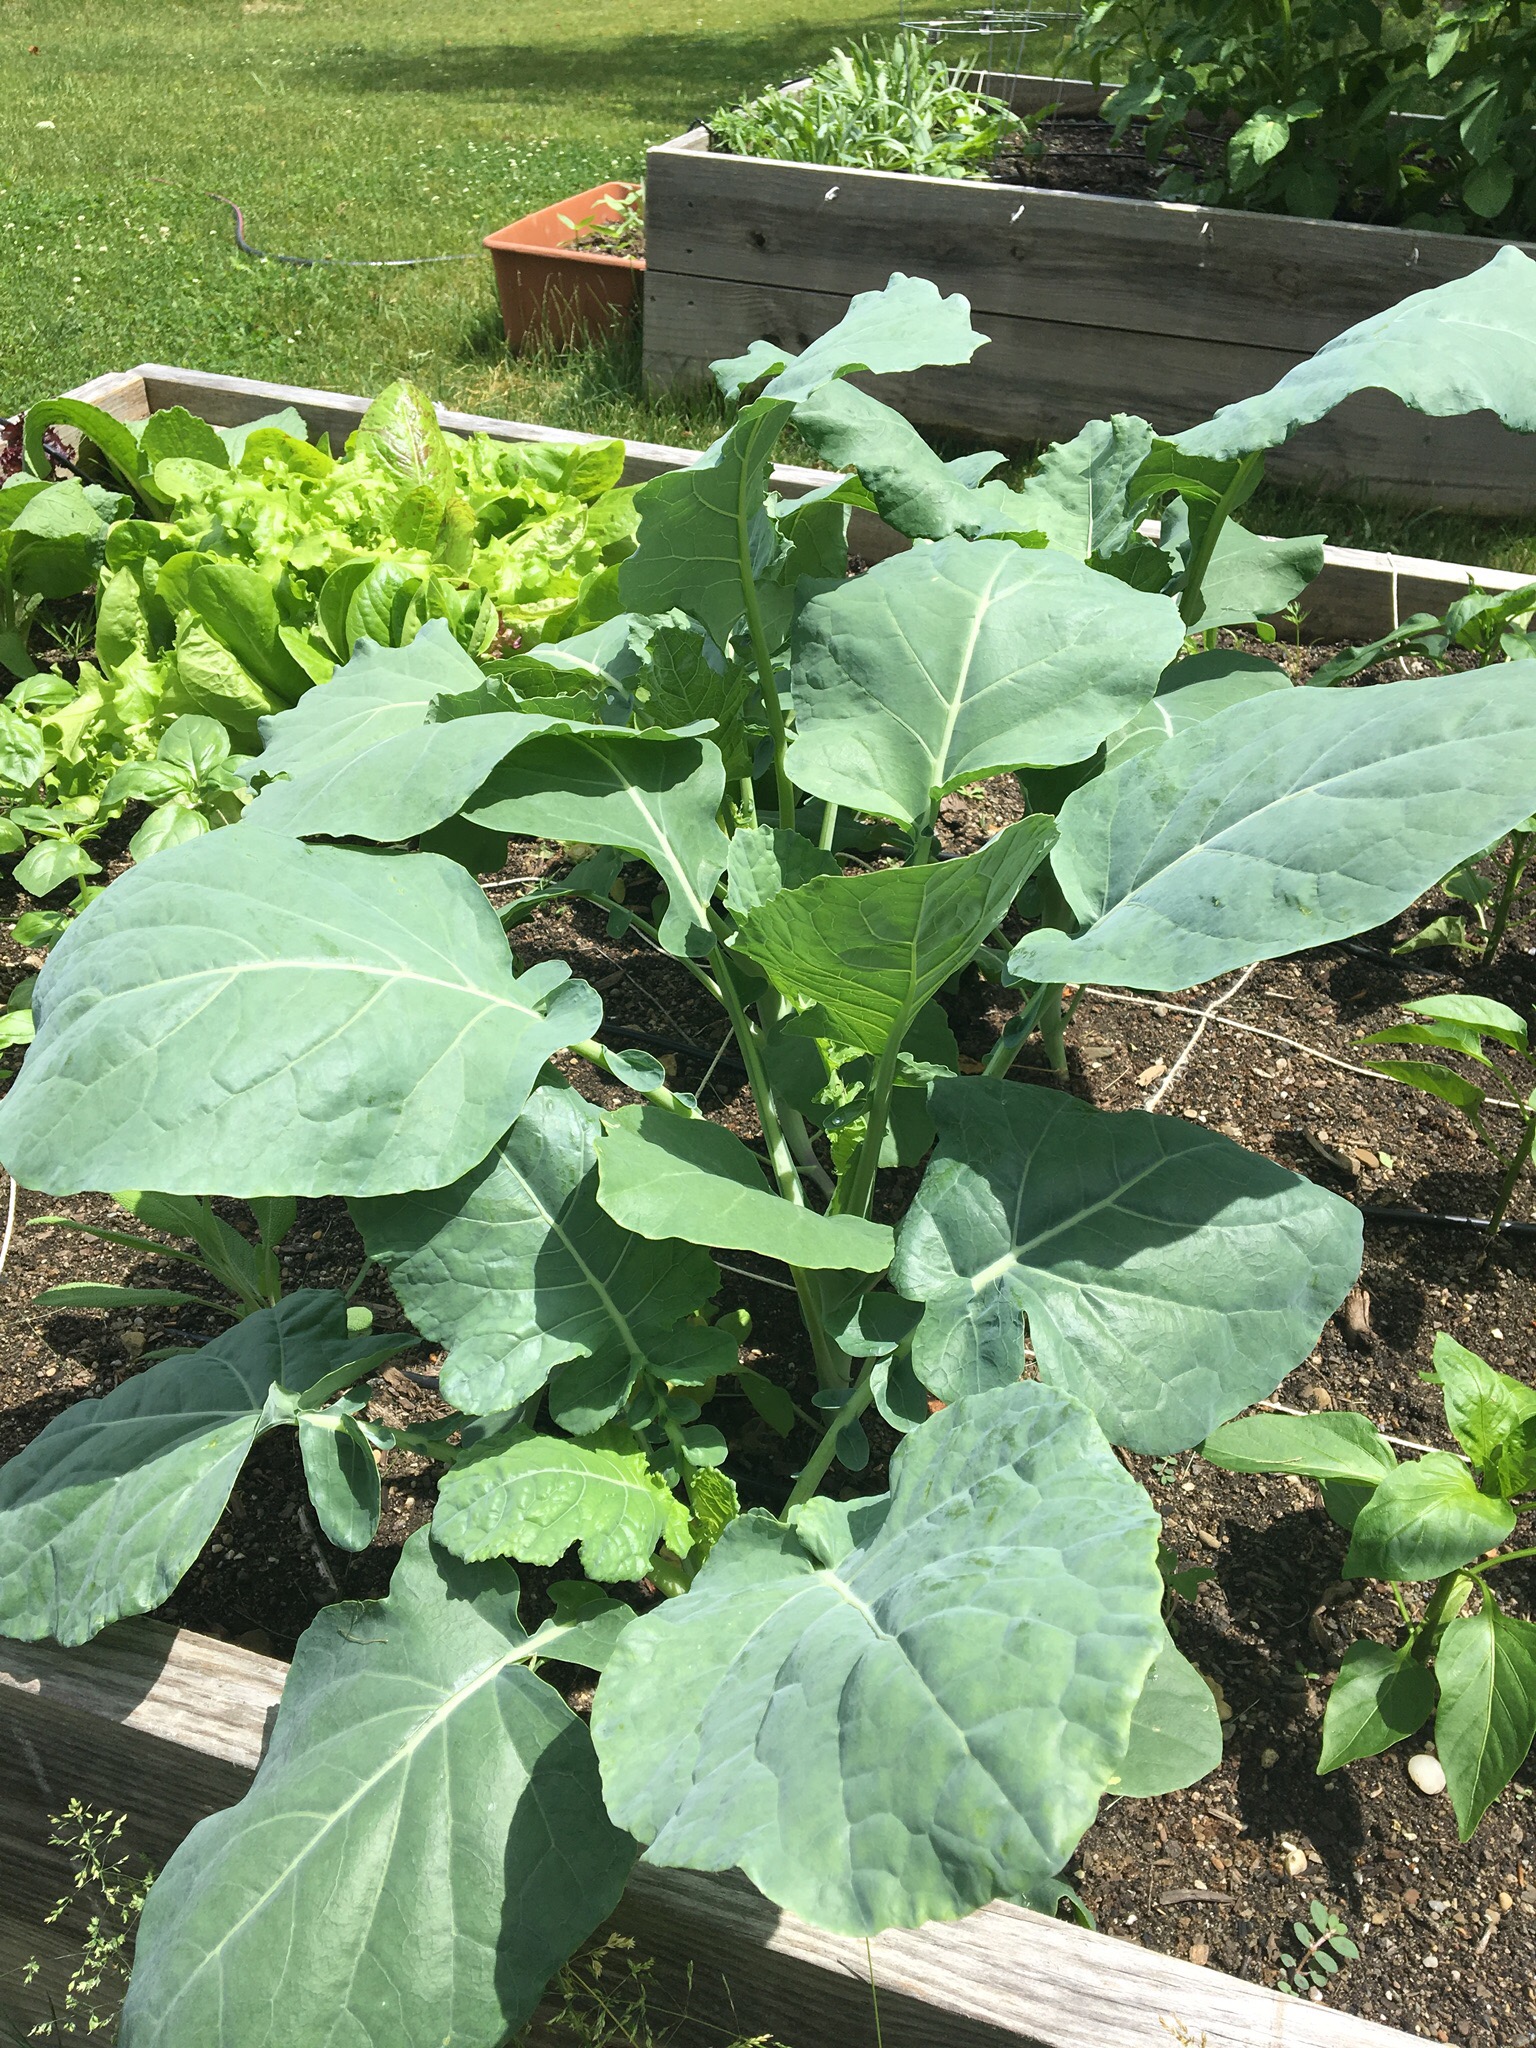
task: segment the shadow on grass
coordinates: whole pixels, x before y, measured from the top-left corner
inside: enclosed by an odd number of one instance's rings
[[[579,43],[531,46],[510,42],[446,47],[435,52],[363,53],[350,46],[337,51],[330,62],[337,85],[358,92],[465,94],[509,93],[526,103],[544,100],[568,109],[574,93],[627,100],[634,115],[647,122],[683,121],[685,109],[702,118],[717,107],[798,75],[829,52],[834,43],[883,25],[881,16],[861,20],[855,15],[843,29],[810,22],[745,32],[647,33]]]

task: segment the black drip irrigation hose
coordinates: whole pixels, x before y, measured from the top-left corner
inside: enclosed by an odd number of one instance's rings
[[[326,256],[297,256],[264,251],[250,244],[245,236],[245,217],[239,204],[222,195],[206,192],[202,195],[231,210],[237,250],[250,257],[292,267],[415,267],[448,262],[480,260],[478,252],[386,259],[349,259]],[[171,186],[172,180],[155,178],[150,181]]]
[[[1384,1222],[1471,1228],[1487,1232],[1491,1227],[1491,1220],[1445,1213],[1425,1212],[1410,1208],[1361,1203],[1357,1206],[1365,1217]],[[1520,1236],[1536,1237],[1536,1223],[1507,1220],[1499,1224],[1500,1231]]]

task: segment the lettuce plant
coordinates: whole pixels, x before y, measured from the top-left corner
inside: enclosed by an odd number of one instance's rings
[[[1262,1156],[1181,1117],[1115,1112],[1005,1077],[1024,1027],[1059,1032],[1062,983],[1168,990],[1373,926],[1536,805],[1536,709],[1512,665],[1355,691],[1290,690],[1278,670],[1203,645],[1213,628],[1285,604],[1314,566],[1316,542],[1266,543],[1233,523],[1268,445],[1370,383],[1439,412],[1485,403],[1525,427],[1535,268],[1514,253],[1345,337],[1267,392],[1170,441],[1129,417],[1092,425],[1013,492],[987,456],[946,463],[846,376],[967,362],[980,344],[963,301],[898,275],[797,358],[762,342],[717,373],[741,409],[697,464],[643,485],[616,618],[483,671],[438,620],[398,650],[361,645],[330,682],[269,719],[241,822],[171,847],[110,884],[55,947],[35,989],[36,1038],[0,1115],[0,1158],[28,1186],[285,1199],[342,1196],[415,1329],[441,1348],[445,1420],[391,1431],[369,1408],[385,1342],[349,1329],[341,1296],[310,1291],[265,1303],[219,1338],[62,1414],[0,1474],[0,1628],[70,1642],[163,1598],[209,1534],[255,1437],[294,1429],[319,1518],[337,1543],[365,1545],[378,1515],[376,1450],[399,1443],[442,1466],[434,1522],[406,1544],[387,1601],[326,1609],[301,1641],[268,1754],[246,1801],[193,1831],[149,1896],[123,2028],[125,2048],[342,2038],[383,2047],[500,2041],[617,1896],[636,1857],[696,1869],[742,1868],[778,1905],[845,1933],[958,1916],[998,1896],[1045,1903],[1103,1795],[1148,1797],[1199,1778],[1221,1753],[1213,1698],[1166,1630],[1157,1515],[1115,1449],[1172,1454],[1206,1440],[1300,1363],[1359,1271],[1359,1212]],[[751,1087],[758,1142],[715,1123],[647,1057],[605,1045],[601,1000],[559,960],[521,963],[473,875],[515,833],[587,848],[562,881],[671,957],[720,1008]],[[715,1253],[775,1261],[804,1319],[793,1389],[744,1365]],[[1021,1015],[981,1074],[963,1075],[938,993],[975,961],[1020,986]],[[934,836],[947,793],[1015,772],[1030,813],[963,857],[943,858]],[[817,1423],[782,1497],[750,1489],[734,1458],[742,1398],[775,1429]],[[791,421],[851,473],[790,504],[767,492],[774,445]],[[876,505],[915,545],[858,579],[845,575],[849,504]],[[549,1564],[579,1558],[544,1619],[520,1616],[516,1563]],[[546,1658],[600,1673],[589,1731],[537,1671]],[[874,1413],[900,1438],[883,1489],[857,1493]],[[633,1098],[599,1110],[570,1081],[587,1067]],[[903,1213],[880,1177],[923,1168]],[[640,1580],[658,1596],[644,1614],[610,1590]]]
[[[1225,1424],[1202,1447],[1207,1460],[1234,1471],[1302,1474],[1320,1480],[1326,1511],[1351,1536],[1343,1576],[1387,1583],[1404,1624],[1397,1646],[1364,1637],[1348,1648],[1328,1697],[1319,1774],[1379,1753],[1416,1734],[1434,1716],[1434,1739],[1463,1842],[1522,1764],[1536,1737],[1536,1626],[1504,1611],[1489,1580],[1496,1570],[1536,1554],[1532,1547],[1507,1548],[1536,1491],[1536,1390],[1488,1365],[1444,1332],[1436,1336],[1429,1380],[1443,1389],[1446,1420],[1461,1453],[1431,1451],[1403,1465],[1366,1416],[1348,1412],[1316,1416],[1255,1415]],[[1429,1585],[1417,1616],[1404,1595],[1404,1584]]]
[[[292,408],[238,428],[218,428],[176,407],[127,424],[80,400],[62,399],[28,411],[23,446],[34,474],[12,476],[0,491],[0,662],[25,677],[0,712],[0,852],[23,852],[16,878],[39,897],[98,872],[86,845],[130,798],[158,807],[131,847],[136,860],[222,817],[227,805],[188,797],[165,745],[187,718],[224,727],[226,751],[254,752],[260,719],[286,707],[348,660],[358,642],[405,645],[428,619],[442,619],[464,647],[485,658],[598,621],[618,608],[612,567],[628,549],[634,522],[621,442],[513,444],[445,436],[425,398],[399,383],[375,399],[340,460],[306,440],[303,420]],[[44,598],[97,589],[94,647],[76,682],[33,674],[23,629]],[[82,438],[82,457],[110,482],[50,481],[59,426]]]

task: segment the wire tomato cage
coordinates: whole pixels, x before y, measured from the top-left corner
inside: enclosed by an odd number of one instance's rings
[[[924,35],[929,43],[940,47],[958,75],[1017,74],[1027,71],[1026,55],[1030,39],[1047,30],[1063,30],[1080,18],[1080,8],[990,7],[971,9],[938,18],[921,15],[902,5],[900,28]]]

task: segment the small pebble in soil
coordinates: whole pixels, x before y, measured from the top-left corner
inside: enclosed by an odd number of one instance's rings
[[[1434,1796],[1444,1792],[1446,1788],[1446,1775],[1442,1765],[1437,1758],[1427,1753],[1419,1753],[1410,1759],[1407,1768],[1410,1779],[1416,1788],[1426,1796]]]
[[[1307,1868],[1307,1857],[1305,1851],[1294,1845],[1287,1844],[1285,1850],[1284,1865],[1287,1875],[1294,1877],[1305,1875]]]
[[[1271,1747],[1262,1752],[1260,1761],[1262,1769],[1268,1770],[1274,1767],[1279,1761],[1279,1754],[1277,1750]]]

